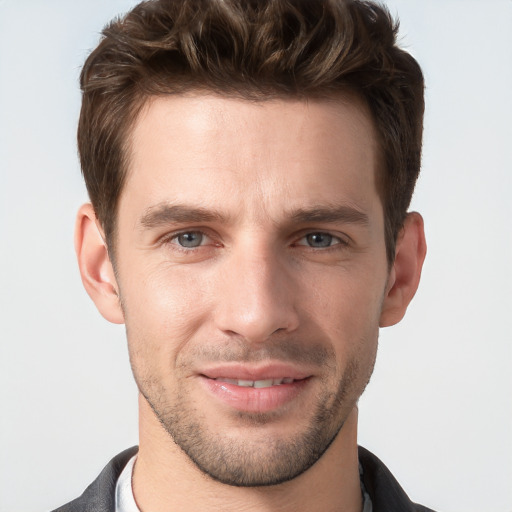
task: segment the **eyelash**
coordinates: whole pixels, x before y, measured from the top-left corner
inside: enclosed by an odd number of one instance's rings
[[[200,229],[195,230],[186,230],[170,234],[161,240],[161,245],[172,245],[173,249],[181,252],[188,253],[209,245],[219,246],[222,245],[218,243],[208,244],[204,244],[204,238],[208,240],[213,241],[212,237]],[[325,252],[331,250],[341,249],[349,245],[348,241],[341,237],[325,231],[308,231],[301,235],[292,245],[294,247],[304,247],[311,250],[320,250]],[[200,245],[192,247],[186,247],[177,242],[179,237],[188,234],[197,234],[203,237],[203,240],[200,241]],[[330,245],[323,247],[316,247],[312,246],[307,243],[299,243],[315,235],[319,235],[330,238],[332,243]]]
[[[337,249],[347,246],[348,242],[339,236],[330,233],[325,231],[312,231],[305,234],[299,238],[297,242],[294,243],[295,246],[303,246],[313,250],[321,250],[326,251],[330,249]],[[300,242],[307,239],[308,237],[319,236],[328,237],[332,243],[329,245],[321,247],[317,247],[310,245],[307,243],[302,244]]]
[[[199,230],[186,230],[175,233],[172,233],[167,236],[163,237],[160,243],[163,245],[172,245],[174,250],[181,251],[179,252],[189,253],[204,246],[203,242],[204,238],[212,240],[212,238],[206,232]],[[201,240],[201,244],[195,247],[187,247],[180,244],[176,242],[179,237],[188,234],[198,234],[203,237],[203,240]],[[217,246],[221,244],[212,244]]]

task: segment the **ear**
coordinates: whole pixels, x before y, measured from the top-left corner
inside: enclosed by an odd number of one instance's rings
[[[415,294],[419,284],[422,268],[426,253],[426,245],[423,220],[420,214],[416,212],[408,213],[398,238],[396,247],[395,258],[389,277],[380,318],[380,327],[386,327],[398,323],[404,316],[408,306]]]
[[[75,246],[82,282],[87,292],[104,318],[113,323],[124,323],[124,319],[118,293],[118,288],[113,267],[109,257],[103,231],[90,203],[86,203],[78,210],[75,229]]]

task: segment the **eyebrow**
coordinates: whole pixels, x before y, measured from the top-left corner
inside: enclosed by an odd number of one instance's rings
[[[149,229],[175,223],[180,223],[227,222],[227,217],[219,211],[198,207],[191,207],[186,205],[163,203],[147,208],[140,219],[140,225],[145,228]],[[353,207],[345,205],[338,205],[336,206],[321,206],[309,208],[301,208],[291,211],[286,216],[294,223],[304,224],[311,223],[343,223],[364,225],[365,226],[369,224],[369,218],[367,214]]]
[[[300,209],[293,211],[290,217],[294,222],[301,223],[313,223],[317,222],[324,223],[343,223],[364,225],[365,226],[369,224],[369,218],[367,214],[353,207],[342,205],[337,206],[327,207],[316,207],[304,209]]]
[[[174,223],[186,223],[190,222],[194,223],[209,222],[222,222],[226,221],[226,217],[218,211],[197,207],[191,207],[183,205],[172,205],[164,203],[146,209],[140,220],[140,224],[145,228],[153,228]]]

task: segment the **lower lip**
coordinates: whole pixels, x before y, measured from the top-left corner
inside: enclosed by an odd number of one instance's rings
[[[202,376],[201,380],[210,393],[229,406],[240,411],[258,413],[270,412],[286,405],[294,400],[304,389],[308,384],[310,380],[309,378],[304,379],[285,384],[263,388],[243,387],[212,379]]]

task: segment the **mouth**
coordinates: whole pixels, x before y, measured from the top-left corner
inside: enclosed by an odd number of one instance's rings
[[[270,365],[263,368],[250,368],[240,365],[211,369],[200,374],[200,380],[209,395],[217,400],[226,408],[244,412],[261,413],[275,411],[284,407],[290,407],[300,395],[304,394],[307,388],[311,385],[312,375],[306,372],[295,369],[287,365]]]
[[[279,386],[285,384],[292,384],[295,380],[295,379],[287,377],[272,379],[251,380],[241,379],[233,379],[222,377],[213,379],[218,382],[223,382],[225,383],[242,387],[250,387],[258,389],[267,388],[274,386]]]

